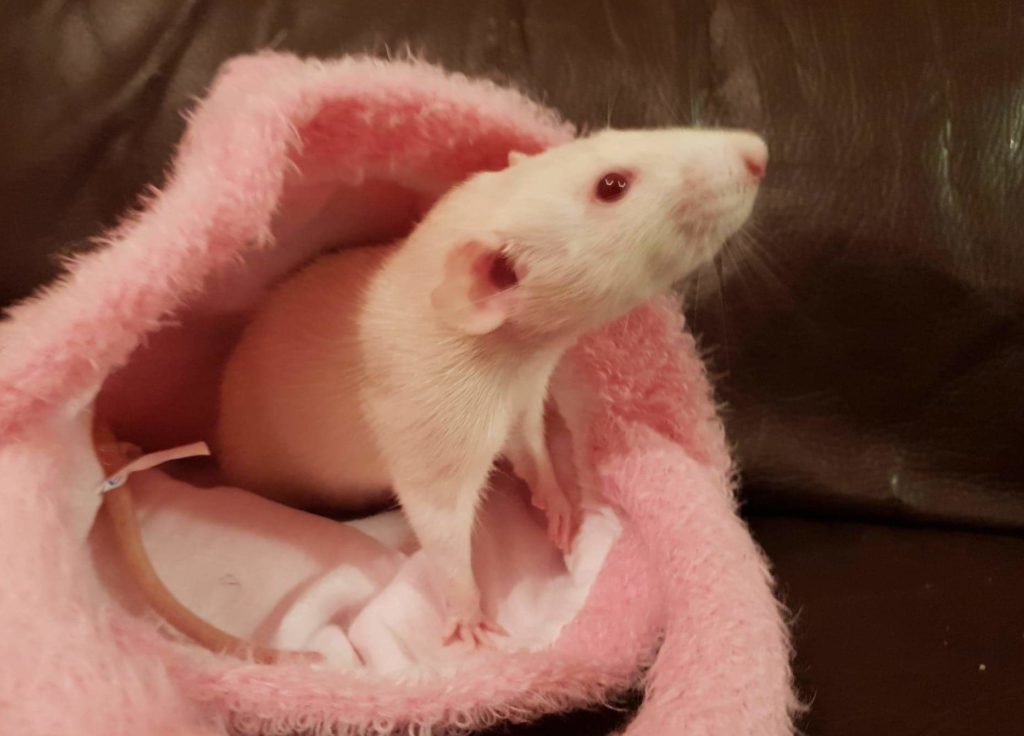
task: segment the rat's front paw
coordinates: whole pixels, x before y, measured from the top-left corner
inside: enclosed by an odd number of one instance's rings
[[[495,637],[503,637],[509,634],[504,628],[487,618],[481,611],[477,610],[474,614],[466,615],[456,615],[450,616],[443,638],[443,642],[446,646],[461,642],[468,644],[475,648],[483,647],[490,648],[496,648]]]
[[[546,484],[532,492],[532,502],[535,507],[545,512],[548,522],[548,537],[561,552],[568,552],[571,548],[572,542],[576,534],[578,521],[578,510],[575,505],[556,484]]]
[[[507,632],[485,614],[482,609],[479,593],[474,587],[460,590],[457,586],[451,590],[451,597],[448,604],[448,615],[442,641],[446,645],[462,642],[474,647],[495,647],[494,636],[507,636]]]

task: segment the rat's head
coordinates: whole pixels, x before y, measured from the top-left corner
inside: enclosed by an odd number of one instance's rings
[[[765,143],[753,133],[719,130],[671,129],[654,131],[605,131],[532,156],[510,153],[508,169],[475,175],[440,201],[426,222],[434,241],[446,243],[444,277],[431,296],[435,309],[466,332],[483,333],[503,327],[539,334],[578,332],[618,316],[678,282],[714,256],[723,244],[748,218],[768,160]]]

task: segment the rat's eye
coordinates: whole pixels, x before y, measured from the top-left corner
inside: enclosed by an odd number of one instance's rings
[[[625,173],[612,171],[605,174],[598,180],[596,188],[596,194],[599,199],[606,202],[612,202],[622,198],[629,188],[630,182],[629,178]]]

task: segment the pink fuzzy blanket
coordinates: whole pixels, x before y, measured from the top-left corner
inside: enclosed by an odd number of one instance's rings
[[[107,246],[76,261],[59,283],[12,310],[0,329],[0,545],[5,573],[0,592],[0,732],[28,736],[60,734],[346,734],[441,733],[598,703],[644,681],[647,698],[627,732],[630,736],[791,734],[793,706],[786,631],[766,563],[735,511],[729,456],[701,363],[673,302],[654,303],[584,340],[565,358],[553,386],[568,430],[560,453],[574,462],[580,486],[596,498],[588,566],[546,558],[531,569],[530,581],[568,580],[531,645],[490,656],[457,658],[447,669],[398,678],[383,668],[251,663],[209,653],[176,636],[131,602],[97,516],[103,474],[90,440],[93,415],[101,412],[119,436],[153,451],[210,437],[219,368],[245,320],[268,286],[325,248],[390,239],[403,233],[440,194],[473,171],[503,167],[509,149],[535,151],[568,139],[573,132],[553,115],[513,92],[418,64],[349,59],[325,63],[268,53],[230,62],[192,118],[165,187],[106,238]],[[264,589],[274,586],[270,562],[284,553],[260,545],[260,533],[231,543],[236,489],[207,488],[151,470],[139,479],[147,543],[191,603],[256,638],[265,619],[243,621],[254,605],[219,606],[197,579],[212,563],[191,553],[198,544],[218,560],[266,556]],[[400,568],[409,571],[412,557],[384,544],[371,597],[384,612],[371,625],[412,604],[382,606]],[[306,604],[299,620],[302,642],[318,641],[324,650],[355,635],[325,627]],[[328,520],[291,517],[296,531],[283,550],[314,527],[332,535]],[[365,647],[387,661],[392,640],[374,635]],[[194,542],[203,517],[217,519],[206,542]],[[501,519],[517,514],[499,491],[495,496]],[[511,620],[531,624],[521,605]],[[265,507],[244,518],[286,512]]]

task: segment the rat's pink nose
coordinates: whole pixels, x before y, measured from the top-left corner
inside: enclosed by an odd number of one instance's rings
[[[766,162],[764,158],[747,154],[746,153],[743,157],[745,165],[749,173],[756,178],[759,179],[763,178],[766,167]]]
[[[765,175],[768,159],[768,152],[767,145],[759,136],[749,133],[742,133],[737,135],[735,143],[737,151],[746,169],[752,177],[759,181]]]

